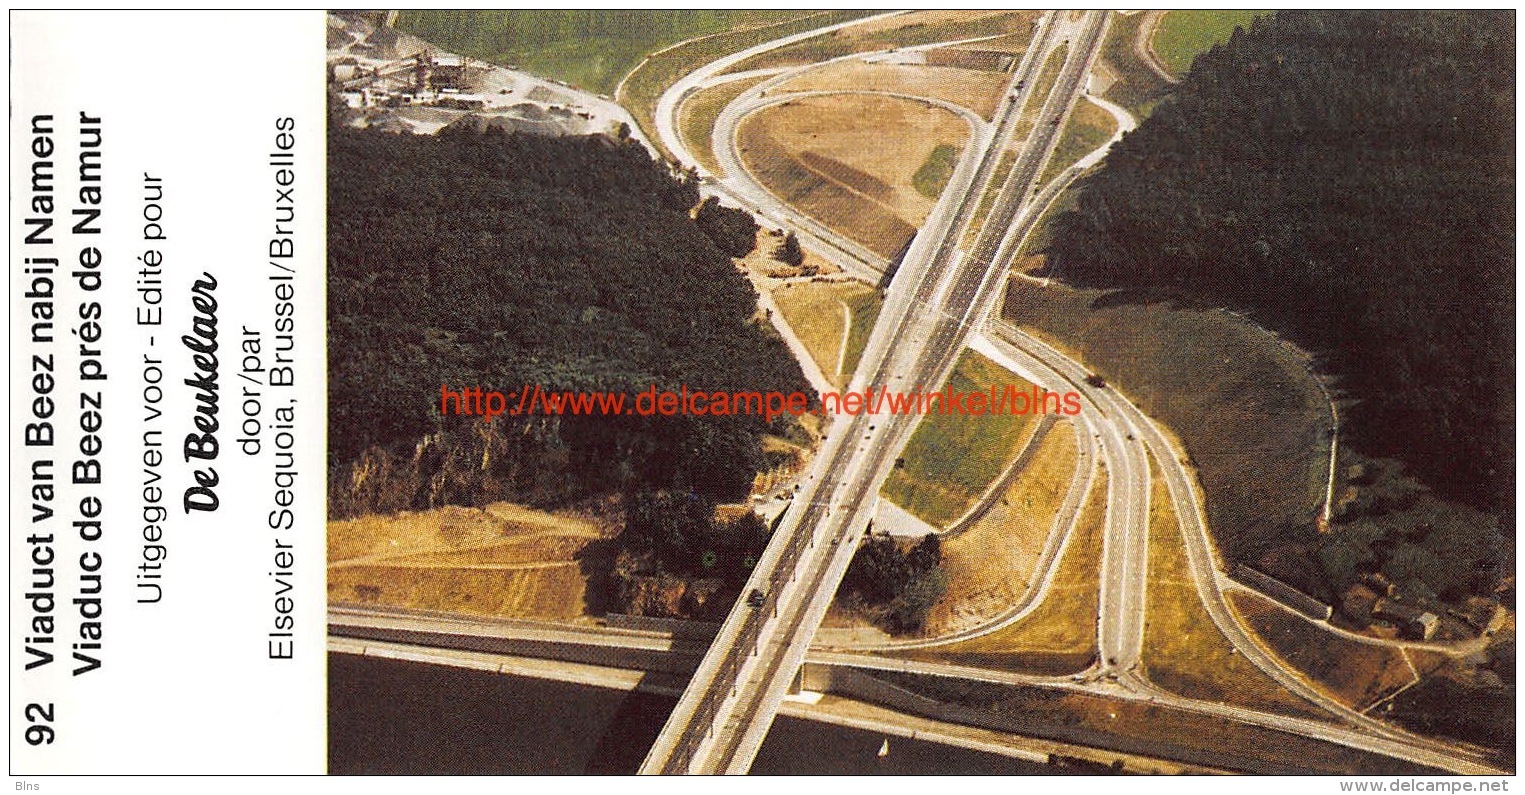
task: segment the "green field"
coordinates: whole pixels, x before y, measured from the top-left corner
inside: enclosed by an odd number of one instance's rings
[[[802,12],[775,10],[562,10],[422,10],[402,11],[396,27],[454,52],[502,64],[510,64],[536,75],[563,81],[595,93],[612,94],[619,81],[649,53],[683,40],[738,29],[769,25],[800,16]]]
[[[1272,12],[1261,10],[1177,10],[1166,13],[1153,36],[1152,46],[1155,53],[1169,71],[1177,75],[1184,75],[1190,68],[1195,57],[1211,49],[1213,45],[1227,41],[1236,27],[1248,27],[1253,19]]]
[[[882,307],[882,296],[878,289],[843,299],[850,311],[850,322],[842,365],[843,384],[850,382]]]
[[[932,150],[927,159],[913,176],[913,185],[919,194],[935,201],[941,194],[956,167],[959,150],[954,146],[947,144],[939,144]]]
[[[967,511],[1016,455],[1031,414],[978,415],[955,413],[929,413],[919,424],[903,452],[902,461],[886,481],[881,494],[899,506],[934,526],[945,526]],[[1025,381],[989,359],[972,351],[966,351],[955,367],[946,386],[966,393],[1011,385],[1020,391],[1030,387]]]

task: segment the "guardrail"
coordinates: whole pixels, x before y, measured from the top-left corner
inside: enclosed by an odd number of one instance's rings
[[[814,528],[810,532],[798,533],[789,541],[770,576],[762,604],[754,608],[743,625],[734,643],[729,647],[712,681],[732,681],[730,694],[708,692],[689,720],[689,726],[704,725],[708,727],[703,736],[688,730],[663,769],[667,773],[685,773],[703,742],[714,735],[714,722],[727,697],[736,695],[739,687],[738,676],[748,657],[759,653],[758,642],[766,622],[763,616],[778,617],[778,593],[783,586],[795,579],[800,560],[806,549],[814,546]]]

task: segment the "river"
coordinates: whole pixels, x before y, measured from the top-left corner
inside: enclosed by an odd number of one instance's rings
[[[670,697],[386,659],[332,653],[329,657],[329,761],[332,774],[631,774],[637,769],[675,702]],[[1054,767],[927,742],[891,738],[889,755],[877,756],[885,737],[877,733],[779,716],[752,767],[753,774],[1053,774]]]

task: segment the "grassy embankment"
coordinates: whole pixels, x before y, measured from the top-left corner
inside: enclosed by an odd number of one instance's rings
[[[1319,718],[1328,716],[1288,692],[1236,651],[1212,621],[1191,577],[1179,521],[1158,466],[1151,461],[1152,485],[1149,513],[1148,581],[1143,655],[1145,676],[1156,684],[1179,695],[1301,717]]]
[[[1091,101],[1080,101],[1075,107],[1067,122],[1059,141],[1038,182],[1038,186],[1044,186],[1082,158],[1101,146],[1117,132],[1117,121],[1112,115]]]
[[[1177,10],[1168,12],[1161,21],[1152,38],[1152,49],[1163,64],[1172,74],[1180,76],[1188,72],[1196,56],[1229,39],[1236,27],[1248,27],[1254,18],[1271,12],[1263,10]]]
[[[884,483],[882,495],[933,526],[944,526],[963,515],[1017,455],[1034,422],[1032,414],[928,413],[920,422],[903,452],[901,462]],[[946,387],[965,394],[1011,385],[1020,392],[1032,387],[1019,377],[978,353],[967,350],[955,366]]]
[[[1046,433],[1030,442],[1035,448],[1020,471],[1016,473],[987,512],[962,531],[943,539],[943,568],[949,580],[946,594],[927,616],[928,634],[945,634],[991,620],[1022,599],[1042,573],[1036,569],[1057,519],[1067,523],[1072,517],[1058,516],[1074,479],[1078,454],[1076,429],[1071,420],[1060,420]]]
[[[738,79],[696,92],[683,101],[678,110],[678,132],[687,148],[700,165],[721,176],[727,176],[720,167],[711,147],[711,136],[716,120],[725,107],[748,89],[767,79],[766,77]]]
[[[1140,26],[1146,21],[1147,14],[1140,13],[1129,15],[1114,15],[1101,48],[1100,58],[1101,68],[1114,80],[1103,93],[1103,97],[1124,107],[1136,116],[1143,117],[1156,101],[1170,90],[1170,83],[1161,77],[1139,57],[1135,45]]]
[[[1093,482],[1077,524],[1058,563],[1052,581],[1042,601],[1023,619],[982,637],[945,646],[905,654],[916,659],[972,665],[1039,674],[1062,675],[1083,671],[1095,661],[1097,653],[1098,586],[1106,509],[1107,475],[1099,472]]]
[[[850,379],[878,314],[881,303],[878,289],[856,281],[821,282],[806,281],[785,283],[772,292],[772,297],[789,325],[823,373],[839,387],[845,386]]]
[[[1031,329],[1102,376],[1149,415],[1180,436],[1203,489],[1209,526],[1228,559],[1258,539],[1279,537],[1287,527],[1312,521],[1322,504],[1328,470],[1329,409],[1303,355],[1247,321],[1220,311],[1190,308],[1104,291],[1081,291],[1012,280],[1002,312],[1007,319]]]
[[[1415,681],[1415,674],[1427,674],[1444,664],[1446,656],[1430,653],[1410,654],[1398,647],[1358,641],[1329,633],[1258,594],[1237,591],[1230,594],[1230,601],[1249,621],[1280,657],[1343,704],[1357,710],[1365,710]]]
[[[956,167],[960,150],[956,147],[949,144],[938,144],[932,151],[913,177],[913,184],[917,192],[930,199],[936,200],[941,194]]]
[[[967,12],[934,12],[922,11],[902,15],[865,29],[841,31],[811,38],[750,58],[733,67],[733,71],[804,65],[862,52],[868,52],[1004,34],[1029,32],[1031,11],[974,14]]]

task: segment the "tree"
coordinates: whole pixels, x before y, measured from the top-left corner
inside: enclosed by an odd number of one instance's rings
[[[776,260],[795,267],[801,266],[804,261],[804,253],[795,233],[791,231],[787,233],[784,239],[775,250],[772,255]]]
[[[1242,312],[1313,353],[1352,406],[1342,419],[1341,436],[1351,449],[1404,462],[1420,489],[1393,478],[1344,505],[1336,522],[1413,508],[1427,493],[1508,518],[1514,513],[1515,435],[1515,41],[1509,12],[1296,10],[1277,12],[1198,58],[1181,86],[1111,150],[1101,170],[1082,182],[1076,207],[1056,218],[1047,260],[1051,275],[1082,286],[1121,290],[1112,300],[1173,298],[1194,306],[1222,306]],[[1251,564],[1273,538],[1233,540],[1230,528],[1225,554]],[[1325,566],[1348,577],[1355,563],[1347,550],[1333,550]],[[1311,549],[1321,543],[1310,521],[1293,541]],[[1479,522],[1473,536],[1492,535],[1489,522]]]
[[[545,389],[634,393],[648,389],[803,391],[807,386],[786,346],[753,323],[756,294],[690,212],[699,200],[684,171],[671,171],[636,144],[614,145],[604,136],[555,138],[474,131],[463,126],[437,136],[400,136],[336,128],[329,135],[328,333],[332,348],[349,352],[329,359],[330,482],[345,512],[357,513],[503,500],[555,506],[599,495],[644,491],[695,492],[716,503],[742,499],[763,462],[760,439],[794,421],[747,416],[646,417],[615,415],[497,417],[491,436],[481,435],[482,418],[440,411],[441,389],[539,384]],[[712,216],[729,233],[752,222],[728,211]],[[429,455],[414,455],[426,436]]]
[[[735,258],[746,257],[756,246],[756,234],[758,226],[750,214],[740,208],[723,207],[715,196],[704,198],[695,210],[695,222],[725,255]]]
[[[939,537],[930,533],[906,550],[893,537],[869,535],[863,541],[844,578],[842,590],[877,612],[876,620],[893,633],[920,632],[930,610],[946,592],[947,578],[940,566],[942,556]]]
[[[942,551],[939,537],[934,533],[927,533],[923,538],[907,555],[907,561],[914,573],[919,574],[931,571],[939,566],[942,561]]]
[[[922,630],[930,610],[947,592],[947,575],[942,569],[936,569],[924,573],[911,580],[897,597],[891,602],[886,619],[891,631],[898,633],[914,633]]]

